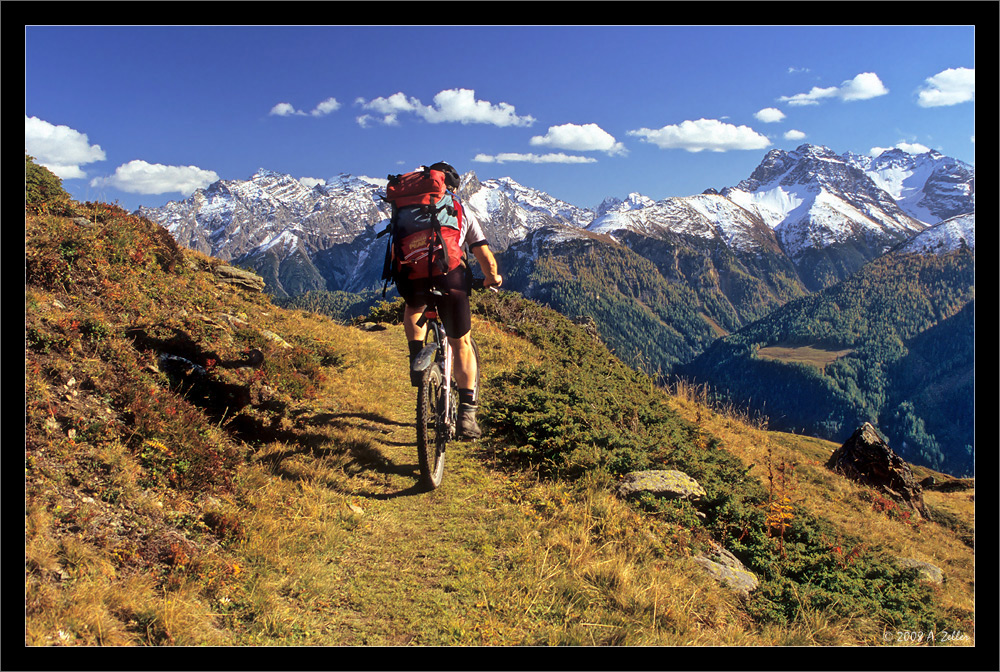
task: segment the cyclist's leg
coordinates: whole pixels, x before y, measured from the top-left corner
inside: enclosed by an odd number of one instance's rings
[[[397,283],[398,288],[405,301],[403,320],[404,333],[408,343],[409,361],[411,367],[416,356],[422,348],[426,332],[426,325],[419,323],[425,309],[427,301],[426,287],[417,281]],[[412,386],[420,386],[421,376],[411,371],[410,376]]]
[[[441,317],[453,351],[455,363],[455,378],[459,388],[471,389],[475,386],[477,366],[471,344],[471,311],[469,303],[468,285],[464,267],[459,267],[442,278],[442,286],[447,292],[442,306]]]
[[[457,338],[449,338],[455,361],[455,379],[459,388],[474,390],[478,373],[478,365],[472,345],[471,332],[466,332],[464,336]]]
[[[454,376],[458,388],[460,404],[458,422],[459,435],[465,438],[477,438],[482,435],[476,420],[476,415],[478,408],[477,397],[478,363],[471,336],[471,312],[469,303],[468,284],[464,269],[460,267],[446,276],[445,281],[448,293],[441,316],[454,354]]]

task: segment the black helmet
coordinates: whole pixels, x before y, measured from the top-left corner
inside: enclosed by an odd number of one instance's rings
[[[460,184],[460,176],[454,167],[445,162],[438,162],[430,166],[430,170],[436,170],[444,173],[446,186],[452,189],[457,189]]]

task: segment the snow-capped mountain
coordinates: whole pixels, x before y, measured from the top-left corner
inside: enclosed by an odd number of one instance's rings
[[[878,254],[924,229],[926,225],[903,211],[889,193],[878,186],[862,169],[825,147],[803,145],[792,152],[771,150],[751,176],[734,187],[723,189],[722,194],[734,202],[759,214],[775,232],[785,252],[795,261],[807,252],[854,240],[862,240]]]
[[[721,243],[736,252],[787,255],[815,288],[853,272],[858,265],[908,240],[945,217],[974,212],[974,171],[970,166],[933,152],[915,156],[893,149],[873,158],[847,154],[839,156],[826,147],[803,145],[793,151],[771,150],[750,176],[731,188],[657,201],[633,192],[624,199],[608,197],[595,209],[577,207],[506,177],[480,181],[472,171],[463,176],[459,194],[468,211],[481,222],[494,250],[500,252],[544,227],[550,236],[574,237],[575,232],[619,236],[624,233],[651,237],[684,236]],[[386,224],[389,212],[383,200],[385,180],[340,175],[316,186],[262,168],[247,180],[221,180],[185,199],[156,208],[140,208],[138,213],[165,226],[181,244],[222,259],[255,268],[281,295],[312,289],[359,289],[380,273],[384,242],[374,236]],[[818,263],[824,267],[815,273],[808,267]]]
[[[227,261],[273,249],[291,251],[300,246],[308,253],[334,245],[351,242],[367,228],[387,217],[387,207],[378,198],[378,190],[385,184],[371,179],[341,175],[327,183],[309,187],[288,175],[261,169],[247,180],[221,180],[181,201],[170,202],[160,208],[140,208],[137,213],[163,225],[180,244]]]
[[[743,252],[765,248],[778,250],[776,238],[773,231],[755,210],[742,207],[730,199],[716,193],[706,193],[695,196],[668,198],[657,202],[633,193],[624,201],[602,208],[604,212],[586,227],[590,232],[612,234],[628,231],[648,236],[658,236],[668,233],[684,234],[703,239],[719,239],[732,248]],[[607,200],[602,206],[608,206]]]
[[[942,254],[954,251],[965,247],[971,250],[975,250],[975,213],[956,216],[938,223],[928,228],[893,250],[894,253],[936,254]]]
[[[322,184],[310,186],[290,176],[261,168],[247,180],[221,180],[181,201],[170,202],[159,208],[140,208],[137,213],[164,226],[180,244],[221,259],[250,267],[262,275],[277,295],[289,295],[315,289],[358,289],[374,283],[380,274],[385,241],[374,237],[388,222],[389,208],[383,200],[386,180],[340,175]],[[459,191],[467,210],[481,222],[495,251],[502,251],[534,229],[548,225],[578,226],[593,219],[593,212],[564,202],[505,178],[480,182],[471,171],[464,176]]]
[[[933,150],[919,154],[910,154],[899,149],[891,149],[874,157],[846,154],[845,159],[861,168],[878,186],[891,195],[901,209],[922,222],[931,225],[955,216],[972,212],[974,208],[974,169],[963,162],[943,155]]]
[[[806,253],[861,240],[869,258],[891,248],[944,218],[974,211],[974,171],[968,165],[933,152],[914,156],[898,150],[890,150],[875,158],[849,154],[838,156],[826,147],[805,144],[793,151],[771,150],[750,177],[719,193],[712,189],[695,196],[668,198],[658,202],[634,193],[625,200],[607,199],[598,208],[588,230],[611,234],[624,229],[651,236],[667,231],[705,238],[719,238],[732,248],[744,252],[778,243],[789,257],[797,261]]]

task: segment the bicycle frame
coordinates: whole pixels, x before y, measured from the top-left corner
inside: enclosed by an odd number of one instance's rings
[[[431,366],[433,362],[438,361],[442,366],[442,385],[444,393],[443,405],[445,417],[443,419],[448,429],[449,440],[454,437],[455,427],[455,418],[451,417],[451,395],[457,393],[452,386],[453,361],[452,354],[452,349],[443,325],[439,319],[436,305],[428,305],[421,319],[426,323],[428,330],[434,334],[434,342],[425,345],[414,360],[412,370],[422,372]],[[440,292],[432,289],[431,293],[436,296],[441,296]]]
[[[453,378],[453,349],[445,328],[439,316],[439,299],[444,295],[439,290],[431,290],[432,298],[417,322],[419,326],[426,326],[424,347],[417,353],[412,365],[412,373],[420,373],[421,381],[418,392],[417,415],[417,449],[422,484],[430,490],[438,487],[443,477],[446,444],[458,436],[459,393],[456,382]],[[478,345],[470,339],[473,354],[476,360],[476,375],[474,389],[479,390]]]

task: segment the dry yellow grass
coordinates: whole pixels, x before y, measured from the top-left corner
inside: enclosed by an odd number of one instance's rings
[[[944,570],[947,580],[938,592],[944,606],[975,612],[975,553],[950,530],[938,523],[919,521],[914,524],[902,522],[875,510],[865,496],[871,491],[827,469],[825,463],[838,445],[821,439],[766,430],[764,422],[749,418],[732,409],[719,412],[708,409],[705,389],[681,384],[673,390],[672,403],[681,414],[724,442],[725,448],[753,466],[752,473],[767,483],[768,465],[790,465],[789,489],[793,503],[833,523],[847,535],[881,545],[900,558],[910,558],[930,563]],[[924,491],[925,503],[934,509],[952,512],[974,528],[974,489],[949,493]],[[935,472],[916,466],[913,470],[918,480]],[[956,624],[957,629],[967,628],[967,624]],[[937,473],[939,480],[949,478]]]

